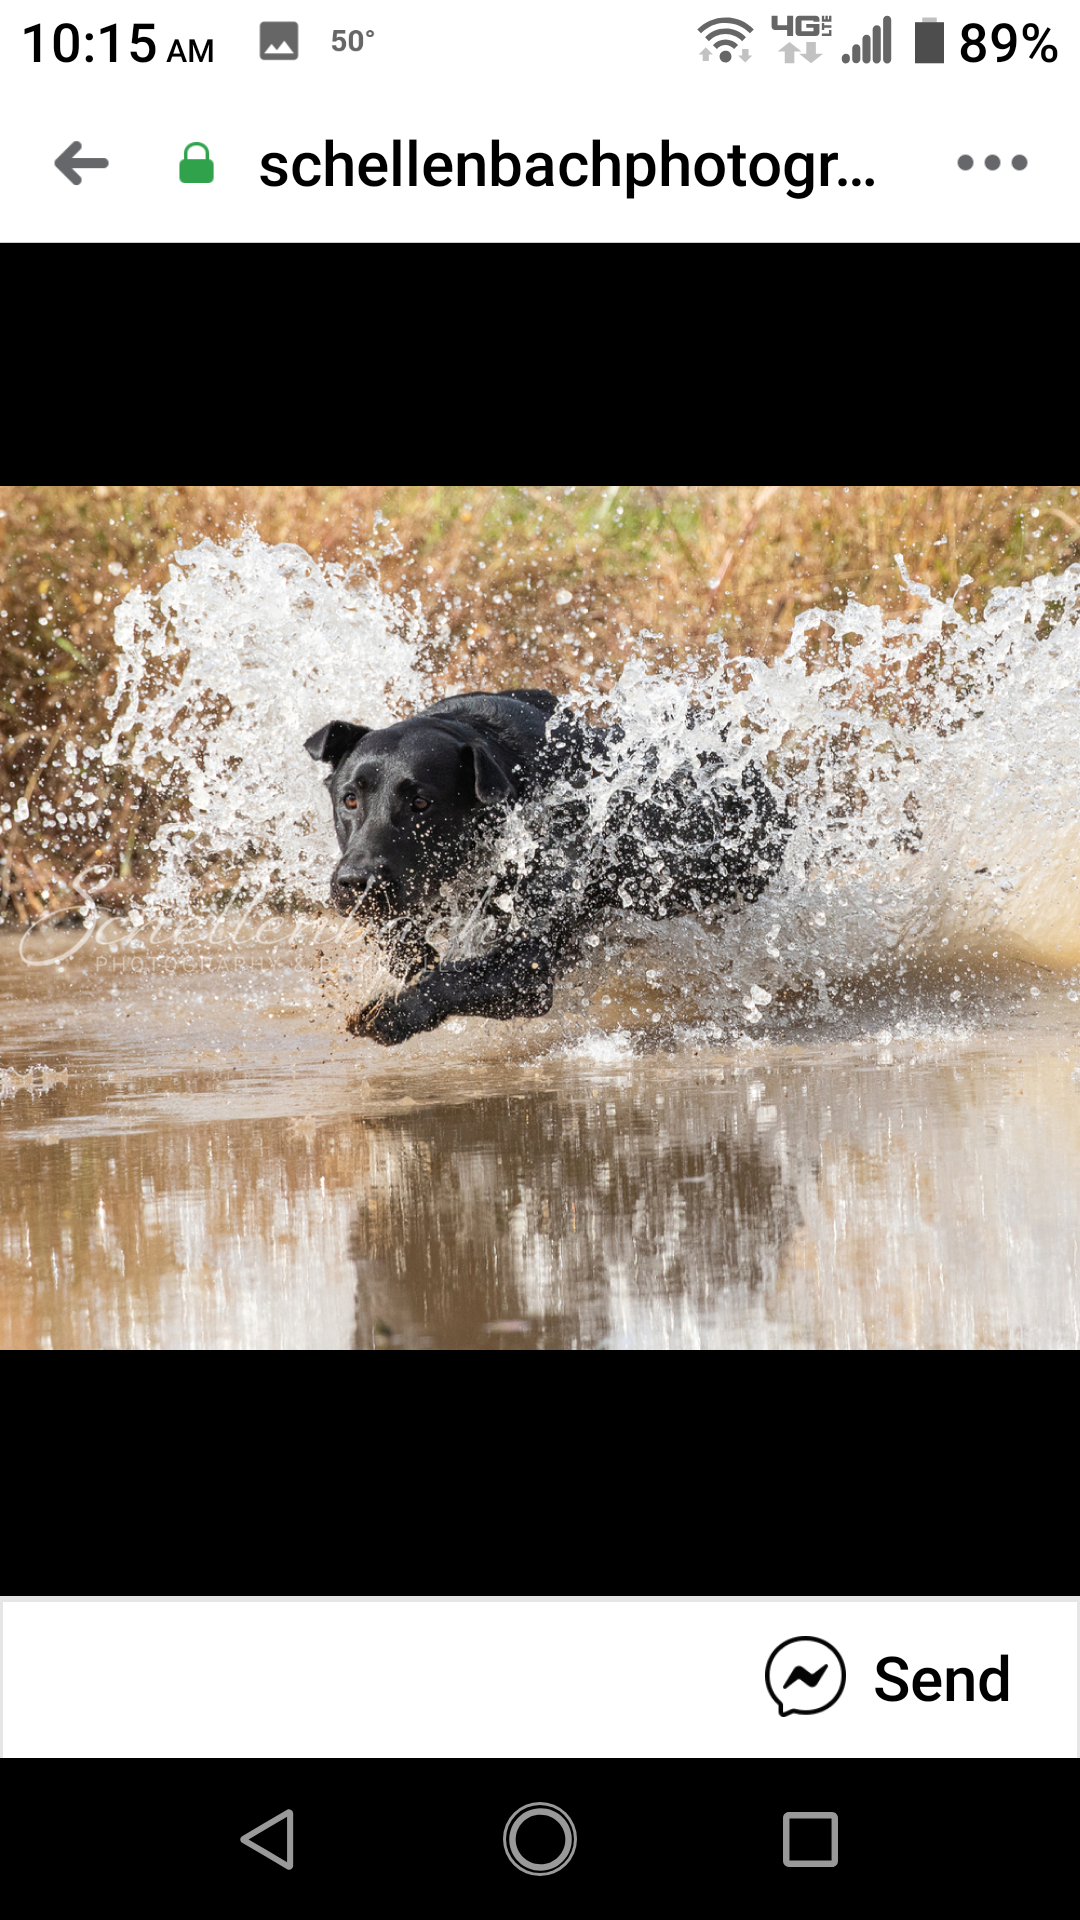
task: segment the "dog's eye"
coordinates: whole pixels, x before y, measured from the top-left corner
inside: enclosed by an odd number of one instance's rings
[[[414,810],[421,811],[425,810],[430,806],[430,801],[426,798],[417,795],[412,802]]]
[[[348,792],[343,797],[343,803],[346,808],[350,810],[355,810],[358,805],[358,800],[356,794],[352,792]]]

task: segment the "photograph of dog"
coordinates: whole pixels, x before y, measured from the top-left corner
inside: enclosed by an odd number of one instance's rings
[[[1080,779],[1080,486],[741,485],[0,486],[0,1253],[0,1346],[23,1350],[628,1351],[1075,1350],[1080,1341]]]

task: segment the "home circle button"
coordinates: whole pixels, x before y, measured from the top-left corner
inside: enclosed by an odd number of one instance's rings
[[[563,1810],[550,1803],[529,1803],[516,1810],[507,1822],[503,1834],[504,1850],[514,1866],[519,1870],[535,1876],[543,1876],[557,1872],[568,1864],[576,1848],[577,1838],[574,1824]]]

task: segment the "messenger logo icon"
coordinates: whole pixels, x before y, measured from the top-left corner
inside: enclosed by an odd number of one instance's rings
[[[835,1703],[845,1688],[846,1672],[842,1656],[832,1644],[816,1637],[798,1636],[781,1643],[770,1653],[765,1672],[766,1687],[783,1717],[798,1714],[810,1715],[822,1712]]]

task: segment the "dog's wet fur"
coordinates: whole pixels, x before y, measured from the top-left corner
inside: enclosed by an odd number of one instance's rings
[[[776,803],[757,767],[747,765],[738,784],[703,794],[687,772],[654,784],[643,802],[621,789],[613,798],[601,840],[588,830],[588,804],[572,796],[603,774],[605,756],[621,730],[595,728],[556,713],[556,696],[542,690],[457,694],[404,721],[379,729],[335,719],[304,742],[309,755],[331,767],[328,782],[341,856],[331,876],[330,899],[336,908],[374,926],[382,950],[407,983],[398,997],[376,1002],[349,1018],[348,1030],[391,1046],[458,1013],[507,1018],[549,1011],[555,978],[577,958],[581,937],[625,908],[662,918],[756,898],[780,864],[792,822]],[[498,876],[514,894],[513,932],[479,958],[442,962],[424,935],[444,886],[471,872],[483,873],[506,808],[541,798],[558,780],[562,798],[548,816],[549,839],[524,874]],[[717,757],[688,750],[688,757],[715,766]]]

